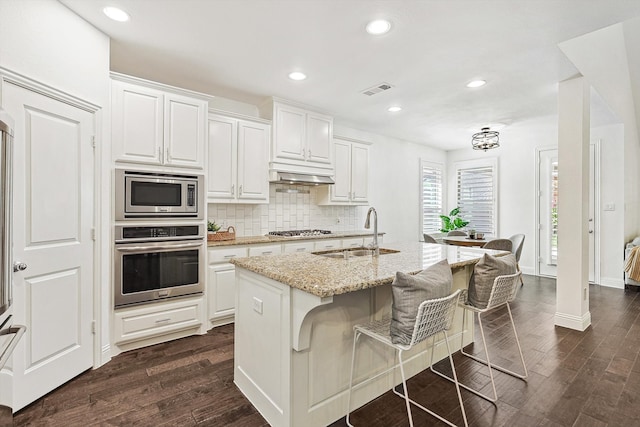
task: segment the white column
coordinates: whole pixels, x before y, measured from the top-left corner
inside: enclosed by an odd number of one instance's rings
[[[558,172],[559,176],[558,211],[558,258],[557,281],[557,310],[555,316],[555,325],[583,331],[591,324],[588,293],[589,243],[588,239],[589,169],[590,117],[590,86],[584,77],[577,77],[559,83],[558,108],[559,123],[558,128]]]

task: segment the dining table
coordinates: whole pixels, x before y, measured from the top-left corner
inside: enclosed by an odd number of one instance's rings
[[[490,240],[493,239],[485,237],[481,239],[475,238],[471,238],[467,236],[445,236],[441,238],[444,243],[453,245],[471,247],[481,247]]]

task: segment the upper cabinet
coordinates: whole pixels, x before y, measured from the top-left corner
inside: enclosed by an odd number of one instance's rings
[[[264,116],[273,119],[273,135],[271,159],[271,170],[282,171],[333,174],[332,136],[333,132],[333,117],[278,100],[270,100],[268,104],[261,109]]]
[[[160,89],[152,84],[147,85],[129,81],[122,81],[114,79],[112,83],[112,139],[114,159],[119,162],[127,162],[203,169],[204,159],[208,102],[204,99]]]
[[[367,143],[335,137],[334,141],[335,171],[334,177],[335,185],[321,187],[317,189],[318,200],[318,204],[323,205],[352,205],[367,204],[369,191],[369,144]]]
[[[208,159],[208,187],[207,194],[209,203],[268,203],[269,199],[268,168],[270,135],[271,127],[268,123],[259,121],[247,120],[215,114],[211,114],[209,118]]]

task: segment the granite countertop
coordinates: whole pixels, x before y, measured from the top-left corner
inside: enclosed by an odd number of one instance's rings
[[[309,253],[296,253],[231,259],[231,263],[274,280],[320,297],[327,297],[392,283],[397,271],[414,274],[445,258],[449,260],[452,269],[465,267],[476,263],[483,254],[504,255],[509,252],[456,246],[414,242],[385,243],[382,248],[398,250],[400,252],[383,254],[378,257],[371,256],[343,258],[331,258]]]
[[[353,231],[337,232],[329,234],[325,234],[312,236],[297,236],[293,237],[271,236],[251,236],[239,237],[233,240],[221,241],[207,241],[207,247],[231,246],[238,245],[277,243],[292,242],[325,239],[337,239],[349,237],[371,236],[374,234],[370,231],[364,230],[362,231]],[[386,233],[378,232],[379,236],[384,235]]]

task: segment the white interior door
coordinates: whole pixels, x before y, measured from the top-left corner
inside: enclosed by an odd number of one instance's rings
[[[557,211],[558,201],[557,197],[558,173],[558,154],[556,149],[539,150],[538,168],[539,205],[538,243],[538,270],[540,275],[551,276],[556,276],[558,248],[557,243]]]
[[[89,112],[10,83],[4,83],[2,97],[3,106],[15,120],[14,141],[14,260],[25,262],[28,266],[26,270],[14,274],[14,322],[27,325],[27,333],[13,355],[14,381],[14,411],[23,407],[91,367],[93,360],[93,336],[91,330],[93,315],[93,241],[91,235],[94,210],[94,161],[91,137],[94,133],[94,115]]]
[[[589,183],[589,222],[588,226],[589,238],[589,283],[600,283],[599,260],[600,259],[597,241],[598,241],[599,229],[598,211],[597,207],[599,204],[599,188],[598,184],[599,178],[599,147],[594,143],[590,144]]]

